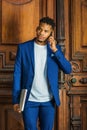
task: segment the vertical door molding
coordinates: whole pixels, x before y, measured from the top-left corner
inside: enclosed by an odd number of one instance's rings
[[[2,37],[2,18],[1,20],[2,16],[2,0],[0,0],[0,43],[1,45]]]
[[[61,101],[60,107],[57,108],[57,125],[58,123],[57,128],[57,130],[66,130],[67,128],[67,126],[65,125],[67,125],[66,121],[67,123],[66,117],[67,119],[67,108],[68,106],[67,101],[66,90],[64,82],[65,84],[65,76],[62,70],[61,72],[60,70],[59,75],[59,79],[60,95],[60,103]],[[58,42],[58,43],[61,47],[64,54],[65,54],[65,20],[64,5],[64,0],[57,0],[56,3],[56,38]]]
[[[60,44],[62,48],[63,53],[65,49],[65,42],[64,44],[65,38],[65,29],[64,16],[64,0],[57,0],[56,3],[57,7],[56,8],[57,12],[56,13],[56,37],[59,45]],[[60,88],[63,87],[64,81],[64,75],[62,71],[60,73],[59,80]]]

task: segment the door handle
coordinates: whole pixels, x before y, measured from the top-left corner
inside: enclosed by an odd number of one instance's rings
[[[77,79],[76,78],[72,78],[71,81],[71,83],[76,83],[77,81]]]
[[[82,84],[87,84],[87,78],[82,78],[78,81]]]

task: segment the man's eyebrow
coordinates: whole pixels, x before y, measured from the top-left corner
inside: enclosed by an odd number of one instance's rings
[[[50,30],[43,30],[47,32]]]

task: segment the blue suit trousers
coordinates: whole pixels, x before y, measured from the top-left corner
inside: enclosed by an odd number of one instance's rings
[[[25,130],[38,130],[37,125],[39,119],[40,130],[52,130],[53,128],[55,113],[55,106],[54,101],[42,102],[36,102],[28,101],[25,106],[25,108],[23,112],[23,118]]]

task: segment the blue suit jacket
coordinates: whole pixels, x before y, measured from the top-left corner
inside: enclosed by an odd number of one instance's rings
[[[32,85],[32,84],[34,77],[34,64],[35,66],[34,59],[34,38],[33,40],[25,42],[26,43],[20,44],[19,43],[18,47],[15,63],[14,67],[13,84],[13,91],[12,96],[13,100],[13,104],[19,103],[20,95],[21,89],[26,88],[28,89],[28,96],[29,96]],[[63,70],[64,73],[68,74],[70,73],[72,69],[71,70],[71,65],[70,63],[64,56],[59,45],[57,45],[58,51],[57,50],[54,54],[50,48],[49,44],[47,44],[47,72],[48,82],[53,95],[56,103],[56,105],[58,105],[60,104],[59,95],[58,77],[58,74],[59,68]]]

